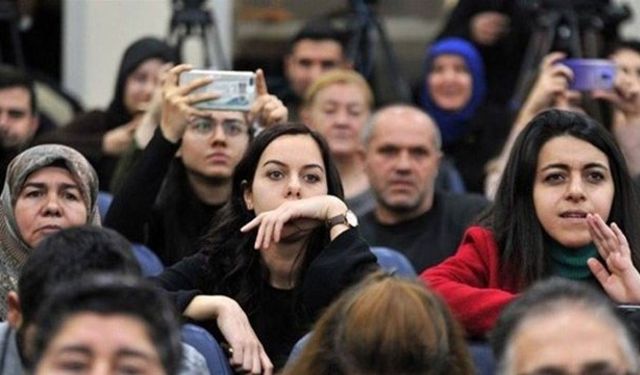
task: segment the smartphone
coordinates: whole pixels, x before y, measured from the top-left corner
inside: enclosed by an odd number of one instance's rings
[[[573,80],[569,83],[569,88],[573,90],[582,91],[590,91],[598,89],[607,90],[613,90],[616,71],[616,67],[614,63],[608,60],[602,59],[566,59],[560,62],[569,67],[573,72],[574,76]]]
[[[621,305],[617,305],[617,307],[620,311],[628,313],[640,313],[640,305],[622,304]]]
[[[206,77],[214,78],[212,83],[194,90],[193,93],[202,93],[215,92],[221,95],[219,98],[194,104],[194,106],[201,109],[216,110],[239,111],[248,111],[255,100],[256,91],[255,84],[255,73],[248,71],[229,71],[199,70],[195,69],[181,73],[179,79],[179,84],[183,86],[196,79]]]

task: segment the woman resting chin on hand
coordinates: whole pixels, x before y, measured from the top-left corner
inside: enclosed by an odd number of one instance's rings
[[[157,278],[162,287],[175,292],[175,300],[184,315],[197,322],[216,321],[216,327],[211,329],[216,338],[229,344],[230,364],[241,371],[269,374],[283,366],[293,345],[305,334],[319,313],[346,287],[357,281],[366,272],[377,267],[375,258],[354,227],[357,223],[343,200],[343,193],[338,174],[324,140],[303,125],[292,124],[269,127],[256,137],[235,170],[230,200],[213,221],[214,225],[206,236],[201,252],[174,265]]]

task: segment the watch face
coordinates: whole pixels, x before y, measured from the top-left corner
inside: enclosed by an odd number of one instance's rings
[[[358,219],[354,212],[350,210],[348,210],[345,214],[345,216],[346,220],[349,225],[349,226],[354,227],[358,226]]]

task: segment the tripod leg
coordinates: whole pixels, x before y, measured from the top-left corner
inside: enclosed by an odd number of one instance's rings
[[[231,65],[227,59],[225,55],[220,36],[215,23],[204,29],[204,42],[207,47],[206,51],[209,58],[211,62],[215,62],[215,66],[219,69],[223,70],[227,70],[231,69]]]
[[[179,61],[183,61],[183,53],[182,49],[185,37],[185,29],[183,29],[178,25],[172,26],[168,38],[167,36],[167,41],[169,45],[174,46],[177,57]]]
[[[19,34],[17,21],[11,21],[9,26],[14,53],[15,65],[23,69],[25,68],[25,63]]]
[[[362,58],[361,60],[363,72],[367,77],[373,77],[374,73],[374,69],[376,56],[376,44],[377,42],[376,37],[375,30],[371,21],[367,21],[363,29],[363,37],[361,40],[360,50]]]
[[[558,20],[550,20],[548,25],[534,32],[528,43],[526,51],[515,88],[513,97],[511,101],[510,106],[513,111],[519,111],[525,100],[532,82],[535,78],[542,58],[550,52],[555,38],[555,26]]]
[[[590,96],[592,95],[583,94],[582,99],[582,103],[588,114],[601,123],[606,124],[610,123],[610,119],[605,118],[607,112],[606,108],[609,104],[600,103],[595,99]],[[601,48],[601,40],[599,37],[599,33],[594,28],[587,28],[583,33],[584,51],[583,56],[586,58],[596,58],[599,56],[599,52]]]
[[[208,69],[221,69],[214,63],[215,59],[215,55],[210,45],[208,38],[208,33],[207,29],[205,25],[200,25],[197,36],[199,39],[202,47],[203,55],[203,65]]]
[[[599,35],[597,31],[591,28],[584,30],[583,36],[584,46],[584,51],[583,55],[587,58],[597,58],[600,54],[602,47],[602,40]]]
[[[368,78],[367,74],[365,72],[365,68],[363,62],[362,44],[363,44],[362,40],[366,37],[366,30],[360,21],[354,29],[353,35],[351,36],[348,47],[348,51],[347,55],[350,59],[354,65],[354,68]]]
[[[582,58],[583,56],[582,50],[581,46],[582,46],[580,30],[579,24],[575,14],[571,13],[567,15],[567,23],[570,31],[569,38],[569,47],[571,54],[572,58]]]
[[[398,98],[402,101],[407,102],[411,102],[411,91],[408,84],[402,75],[399,66],[396,56],[393,50],[387,34],[379,20],[373,18],[373,23],[375,27],[384,56],[391,76],[391,80],[394,84]]]

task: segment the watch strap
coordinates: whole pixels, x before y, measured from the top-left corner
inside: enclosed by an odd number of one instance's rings
[[[330,218],[326,221],[326,225],[328,229],[330,229],[337,225],[342,224],[348,225],[346,214],[343,213]]]

